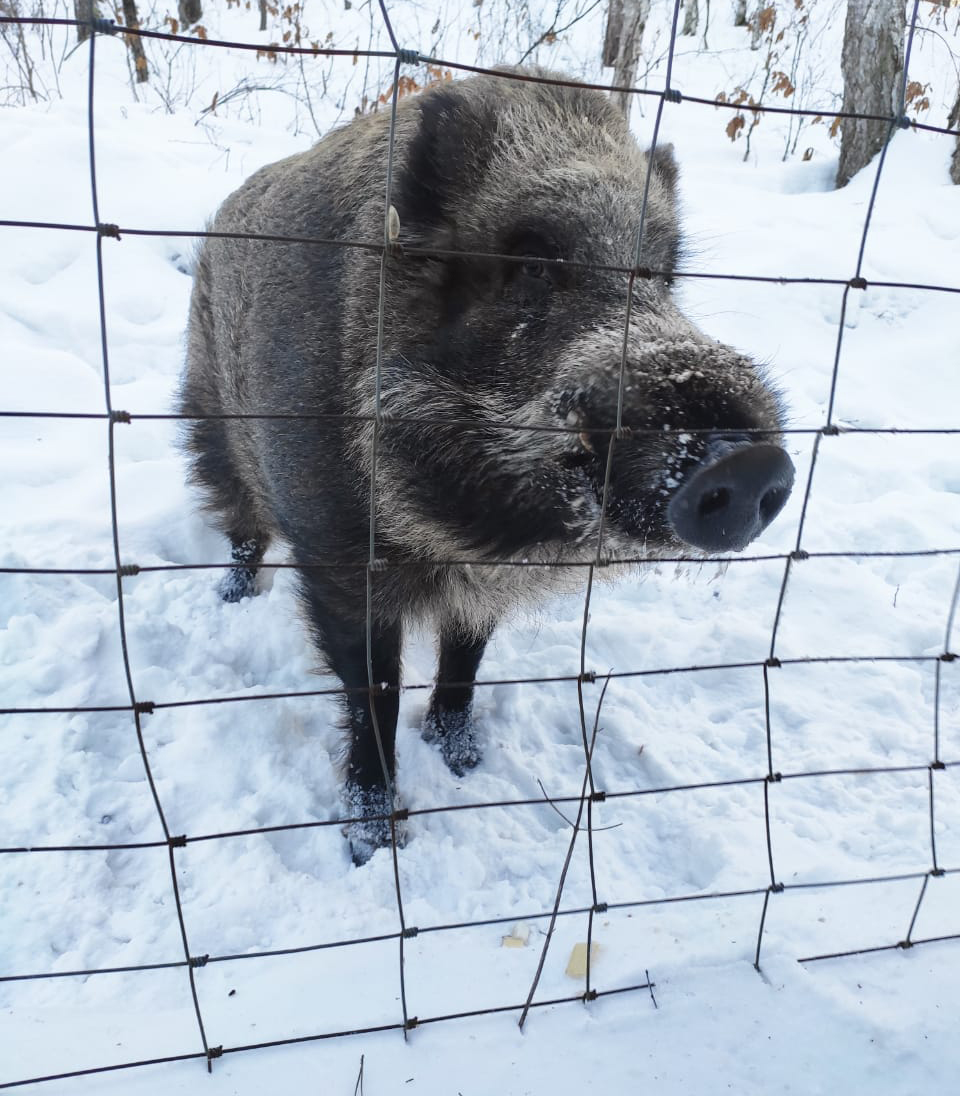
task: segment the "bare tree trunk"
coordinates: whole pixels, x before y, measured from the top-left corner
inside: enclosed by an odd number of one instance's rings
[[[74,17],[78,21],[77,32],[78,42],[84,42],[90,37],[91,31],[90,24],[93,18],[99,17],[99,11],[94,0],[74,0]]]
[[[747,0],[736,0],[734,16],[734,26],[745,26],[747,22]]]
[[[642,36],[650,9],[650,0],[609,0],[603,55],[603,65],[614,69],[613,83],[623,87],[634,87],[639,62]],[[611,98],[628,119],[634,96],[624,92],[611,92]]]
[[[905,13],[902,0],[848,0],[848,4],[842,56],[844,83],[843,111],[885,115],[897,114],[903,109],[898,97],[904,62]],[[841,129],[841,147],[836,186],[841,188],[882,149],[890,134],[890,122],[843,119]]]
[[[267,27],[267,0],[259,0],[260,23],[259,27],[260,31],[266,31]]]
[[[951,162],[950,169],[950,178],[954,184],[960,185],[960,136],[958,134]],[[960,128],[960,90],[958,90],[957,99],[952,109],[948,119],[948,128]]]
[[[684,20],[682,30],[682,34],[686,36],[692,36],[697,34],[699,17],[698,0],[685,0],[685,5]]]
[[[125,37],[129,49],[134,60],[134,67],[137,83],[146,82],[149,78],[148,66],[142,40],[138,35],[128,33]],[[127,28],[134,30],[139,29],[139,19],[135,0],[122,0],[122,6],[124,23]]]
[[[178,13],[181,26],[185,28],[199,23],[202,17],[202,4],[201,0],[178,0]]]

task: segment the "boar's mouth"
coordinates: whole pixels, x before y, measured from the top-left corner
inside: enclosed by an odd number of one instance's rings
[[[603,506],[608,523],[622,534],[647,546],[669,546],[674,540],[661,501],[651,490],[648,476],[643,470],[642,458],[635,445],[628,441],[615,443],[610,476],[607,482],[608,439],[604,437],[602,445],[583,434],[579,437],[580,447],[575,451],[564,454],[563,463],[578,479],[584,496],[592,500],[598,512]],[[605,485],[606,489],[606,504],[604,508]]]
[[[562,463],[565,468],[574,473],[582,480],[585,489],[596,498],[597,503],[601,505],[605,475],[606,449],[601,456],[584,435],[580,435],[580,449],[562,454]]]

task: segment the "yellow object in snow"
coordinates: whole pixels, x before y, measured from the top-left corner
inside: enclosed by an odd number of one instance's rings
[[[586,977],[587,967],[587,945],[584,941],[574,945],[565,972],[568,977],[579,979]],[[590,962],[591,966],[596,963],[599,953],[599,945],[594,941],[590,948]]]

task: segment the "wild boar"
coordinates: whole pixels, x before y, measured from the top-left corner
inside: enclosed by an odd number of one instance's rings
[[[498,566],[523,562],[552,565],[594,559],[601,529],[605,556],[740,551],[775,517],[790,493],[794,468],[780,444],[780,397],[751,359],[699,332],[671,298],[671,283],[680,248],[674,156],[669,147],[646,155],[603,93],[511,78],[508,73],[444,83],[397,104],[389,211],[398,246],[385,247],[389,112],[358,118],[307,151],[257,171],[218,211],[214,232],[293,237],[300,242],[207,238],[199,256],[189,319],[187,361],[181,396],[193,476],[233,547],[234,567],[221,588],[228,601],[250,594],[268,543],[284,541],[296,566],[304,613],[323,661],[346,687],[346,808],[357,820],[346,829],[357,864],[390,841],[402,628],[409,619],[429,618],[439,638],[439,669],[423,727],[455,774],[462,774],[481,758],[470,712],[476,672],[493,627],[516,604],[583,579],[583,568]],[[630,280],[621,268],[633,268],[648,172],[641,275]],[[369,569],[372,483],[376,565]]]

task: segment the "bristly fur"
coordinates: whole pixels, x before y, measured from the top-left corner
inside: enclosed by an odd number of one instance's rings
[[[581,579],[558,568],[444,567],[443,560],[584,561],[595,555],[608,446],[622,384],[622,426],[635,432],[615,444],[604,534],[607,551],[631,555],[682,550],[665,516],[671,487],[702,457],[702,442],[663,429],[779,432],[781,415],[778,398],[751,360],[701,334],[674,305],[669,287],[680,249],[673,151],[641,152],[616,109],[601,93],[486,76],[445,84],[397,104],[391,199],[399,218],[401,246],[387,255],[381,366],[376,370],[381,256],[348,244],[383,240],[389,112],[358,119],[305,152],[260,170],[223,204],[213,225],[216,231],[333,239],[348,246],[207,239],[197,262],[180,411],[198,417],[187,429],[194,478],[234,546],[254,546],[257,561],[273,537],[283,538],[300,567],[304,606],[318,647],[349,688],[368,685],[366,575],[374,443],[376,555],[389,565],[373,574],[374,681],[398,684],[401,624],[408,617],[431,617],[441,637],[440,683],[471,680],[495,621],[517,604]],[[378,722],[391,775],[397,703],[386,694],[346,705],[353,738],[346,769],[356,803],[385,780],[371,723]],[[652,172],[640,261],[661,275],[634,279],[630,329],[624,339],[628,281],[622,274],[579,264],[633,266],[647,172]],[[452,702],[440,687],[433,701],[441,726],[460,727],[469,716],[470,692]],[[516,260],[410,255],[412,247],[515,256]],[[318,414],[316,419],[203,419],[206,414]],[[572,428],[570,432],[530,431],[531,426]],[[383,420],[373,427],[378,387]]]

